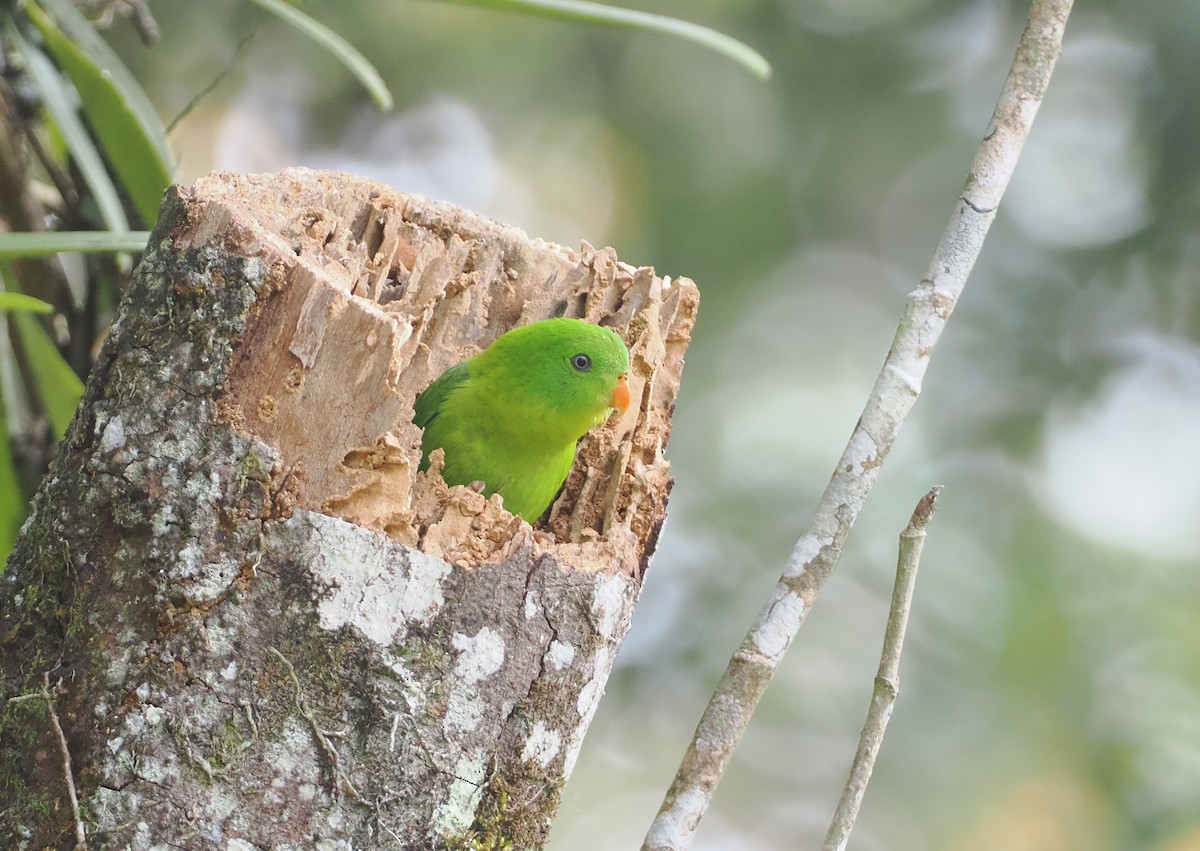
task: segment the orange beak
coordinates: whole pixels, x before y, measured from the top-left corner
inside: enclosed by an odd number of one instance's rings
[[[619,378],[617,383],[612,392],[610,402],[610,406],[616,409],[620,414],[624,414],[629,408],[631,401],[631,392],[627,380],[626,374],[622,373]]]

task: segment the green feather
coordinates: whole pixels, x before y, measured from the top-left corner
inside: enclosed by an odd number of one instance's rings
[[[546,320],[508,331],[477,356],[448,369],[416,399],[414,423],[423,429],[421,470],[427,469],[431,451],[442,447],[447,457],[441,474],[449,486],[484,481],[486,495],[500,493],[506,509],[534,523],[554,500],[573,464],[577,441],[591,428],[604,422],[610,414],[614,389],[629,369],[628,349],[614,331],[576,319],[563,318]],[[587,357],[588,367],[582,370],[581,355]]]

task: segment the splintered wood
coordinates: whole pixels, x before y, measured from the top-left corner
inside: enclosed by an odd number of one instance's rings
[[[174,234],[179,248],[200,248],[214,240],[268,265],[273,286],[240,341],[221,408],[234,425],[274,448],[280,460],[274,483],[277,511],[305,508],[334,515],[461,566],[500,560],[520,546],[542,547],[575,569],[641,572],[654,548],[672,483],[664,451],[699,294],[690,279],[657,278],[652,268],[622,264],[611,249],[572,251],[450,205],[400,193],[364,178],[295,169],[273,175],[214,174],[183,193],[194,209],[188,232]],[[418,474],[420,431],[411,422],[415,397],[446,368],[476,353],[511,327],[565,314],[611,327],[623,337],[632,353],[630,384],[634,402],[628,411],[582,439],[572,473],[535,538],[531,526],[504,511],[499,497],[486,498],[463,487],[448,489],[435,472]]]

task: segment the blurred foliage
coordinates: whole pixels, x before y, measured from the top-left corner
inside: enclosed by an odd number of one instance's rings
[[[66,0],[39,0],[56,17],[54,22],[35,5],[27,5],[27,13],[41,35],[59,67],[75,89],[79,103],[98,144],[144,223],[153,223],[163,193],[170,182],[174,162],[167,143],[165,130],[144,93],[117,57],[78,10]]]
[[[0,147],[0,258],[0,277],[8,313],[0,338],[0,393],[5,413],[0,458],[0,554],[7,555],[30,498],[82,395],[83,381],[133,262],[127,252],[145,245],[146,232],[130,232],[131,221],[144,228],[152,222],[174,166],[164,128],[144,92],[87,19],[67,0],[41,0],[36,4],[6,3],[0,10]],[[59,258],[55,252],[74,249],[87,253]]]
[[[349,170],[475,209],[559,243],[613,244],[625,260],[696,278],[704,295],[669,450],[677,480],[668,522],[631,631],[568,788],[552,844],[557,850],[625,848],[639,844],[716,677],[769,589],[848,435],[891,337],[902,299],[924,272],[1002,81],[1027,6],[1016,0],[644,0],[647,10],[694,19],[756,46],[775,69],[766,85],[717,56],[671,40],[431,3],[312,0],[303,11],[362,51],[396,99],[395,113],[382,116],[342,60],[316,49],[308,37],[244,0],[156,1],[161,44],[146,50],[135,17],[116,21],[104,36],[162,116],[183,115],[170,135],[184,181],[213,168],[268,171],[295,164]],[[934,483],[947,485],[926,546],[896,711],[853,840],[858,849],[1137,849],[1177,851],[1200,848],[1200,479],[1200,160],[1194,153],[1200,122],[1200,4],[1187,0],[1142,4],[1097,0],[1076,6],[1058,71],[987,246],[932,365],[925,389],[834,576],[768,694],[701,829],[696,849],[787,849],[819,842],[845,776],[877,662],[898,535],[917,497]],[[4,126],[35,127],[23,167],[66,202],[41,209],[56,230],[103,228],[92,189],[39,104],[5,37]],[[82,376],[129,267],[118,258],[90,254],[37,276],[3,273],[57,310],[46,331],[70,330],[65,359]],[[9,388],[38,386],[17,357],[1,373],[8,430],[24,448],[49,407]],[[132,228],[148,226],[114,161],[108,169]],[[26,43],[55,59],[37,27],[20,26]]]

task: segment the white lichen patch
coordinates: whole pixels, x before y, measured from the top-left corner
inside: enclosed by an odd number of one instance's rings
[[[270,780],[270,785],[261,790],[261,801],[270,808],[284,806],[291,797],[297,794],[296,790],[310,786],[316,789],[323,780],[316,750],[317,746],[310,727],[297,718],[293,717],[287,720],[278,740],[268,743],[264,752],[264,764],[270,766],[276,775]]]
[[[524,615],[527,620],[537,617],[541,612],[541,604],[536,590],[530,590],[527,594],[524,601]]]
[[[886,426],[881,423],[864,419],[860,428],[853,433],[843,456],[853,468],[856,475],[868,475],[874,478],[880,466],[879,459],[879,442],[875,436],[876,432],[883,430]],[[884,403],[880,402],[880,411]]]
[[[555,639],[551,641],[549,646],[544,655],[544,660],[546,664],[556,671],[560,671],[570,666],[575,657],[576,651],[573,645]]]
[[[582,744],[583,735],[589,726],[598,706],[613,663],[613,649],[609,646],[602,646],[593,655],[592,676],[580,691],[577,701],[577,708],[580,720],[575,732],[570,736],[564,761],[564,776],[569,777]]]
[[[443,728],[448,734],[463,731],[469,731],[477,725],[482,717],[485,704],[478,694],[472,690],[455,689],[449,696],[443,721]]]
[[[107,454],[124,447],[126,443],[126,438],[124,422],[120,416],[114,416],[104,427],[100,437],[100,451]]]
[[[347,840],[320,839],[313,845],[314,851],[354,851],[354,845]]]
[[[593,675],[580,691],[577,703],[577,710],[580,716],[585,722],[585,726],[590,720],[603,693],[603,688],[607,678],[611,665],[612,652],[610,648],[603,646],[596,651],[593,660]]]
[[[137,756],[136,768],[138,779],[153,784],[166,786],[179,779],[179,766],[177,756],[172,752],[165,752],[160,754],[152,753],[142,753]],[[128,759],[127,753],[119,748],[113,753],[118,763]],[[123,745],[125,749],[134,749],[133,736],[126,736]],[[115,742],[111,739],[108,744],[111,751]]]
[[[141,803],[140,796],[128,789],[118,790],[99,785],[89,798],[89,809],[93,821],[92,830],[104,831],[120,825],[129,823],[131,814],[136,813]]]
[[[562,743],[562,737],[557,731],[547,728],[542,721],[536,721],[526,741],[521,756],[522,761],[535,762],[544,768],[548,767],[551,762],[561,749]]]
[[[208,618],[204,624],[204,641],[206,650],[211,658],[215,660],[224,657],[233,657],[237,655],[237,644],[240,633],[238,623],[228,618]],[[230,663],[236,672],[236,660]]]
[[[820,553],[822,546],[821,542],[816,535],[810,533],[805,535],[798,540],[788,560],[788,565],[785,575],[790,578],[797,578],[805,573],[807,567]]]
[[[474,684],[499,670],[505,658],[504,642],[500,634],[488,627],[484,627],[473,637],[457,633],[452,636],[452,645],[459,652],[454,671],[457,676],[469,683]]]
[[[332,632],[350,624],[376,644],[388,645],[405,637],[410,624],[428,622],[444,605],[442,582],[452,569],[444,561],[395,544],[384,537],[339,519],[306,512],[298,512],[286,522],[292,531],[304,526],[316,528],[322,557],[310,561],[310,569],[317,582],[326,589],[318,602],[318,613],[322,627]]]
[[[707,797],[701,789],[689,788],[678,794],[668,811],[657,818],[646,838],[645,846],[657,848],[682,848],[687,847],[706,805]]]
[[[141,734],[146,726],[145,718],[142,713],[135,711],[130,711],[125,714],[124,719],[124,727],[126,732],[127,738],[134,738]]]
[[[210,789],[203,804],[203,810],[199,820],[204,823],[201,835],[211,843],[218,844],[224,837],[224,825],[238,809],[239,803],[238,797],[219,784],[214,784]]]
[[[500,634],[485,626],[474,636],[457,633],[452,636],[452,644],[459,653],[453,672],[454,681],[449,693],[443,727],[448,734],[473,729],[479,721],[487,705],[487,698],[480,693],[479,682],[499,670],[503,664],[505,656],[504,642]]]
[[[235,560],[213,560],[211,548],[195,540],[189,540],[178,553],[173,571],[177,586],[187,600],[198,603],[214,599],[221,595],[230,585],[237,576],[241,565]]]
[[[484,759],[477,754],[470,756],[464,755],[457,760],[454,773],[455,779],[449,786],[446,799],[438,806],[435,815],[435,831],[443,836],[452,836],[460,834],[470,828],[475,819],[475,813],[483,793],[486,768]]]
[[[176,514],[174,505],[166,504],[158,511],[153,514],[150,521],[152,531],[156,538],[162,538],[171,532],[173,526],[178,524],[177,514]]]
[[[799,596],[782,585],[777,585],[774,594],[774,600],[756,626],[751,637],[758,652],[769,660],[779,659],[787,649],[793,637],[797,632],[805,615],[805,604]]]
[[[631,579],[623,574],[609,574],[597,577],[598,583],[592,603],[592,610],[596,620],[596,627],[600,637],[606,641],[613,641],[619,637],[617,631],[619,627],[626,626],[631,608],[627,597],[631,594]]]

